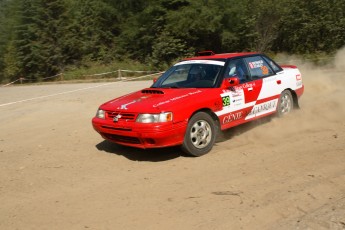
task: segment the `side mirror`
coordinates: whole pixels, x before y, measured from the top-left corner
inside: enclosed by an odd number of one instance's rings
[[[157,78],[153,78],[153,83],[156,83],[157,82]]]
[[[236,77],[231,77],[233,78],[228,78],[223,80],[221,87],[223,89],[227,89],[234,86],[239,85],[240,83],[239,79]]]

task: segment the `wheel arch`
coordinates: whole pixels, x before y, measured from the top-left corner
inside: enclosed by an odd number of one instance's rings
[[[217,131],[218,133],[220,130],[220,122],[218,116],[209,108],[201,108],[193,112],[189,118],[189,121],[196,113],[200,112],[204,112],[208,114],[212,117],[215,122]]]
[[[290,88],[286,88],[288,89],[284,89],[290,91],[293,101],[293,107],[294,109],[298,109],[300,108],[298,100],[298,97],[295,91]],[[284,91],[283,89],[282,93]]]
[[[184,152],[192,156],[197,157],[201,156],[209,152],[213,147],[219,133],[219,120],[215,113],[211,109],[207,108],[201,108],[194,111],[190,116],[188,120],[188,124],[183,143],[182,142],[181,148]],[[206,123],[202,125],[201,123]]]

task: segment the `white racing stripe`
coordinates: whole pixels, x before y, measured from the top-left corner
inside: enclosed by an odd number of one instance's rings
[[[247,120],[255,117],[260,116],[264,114],[270,113],[276,110],[278,102],[278,99],[274,99],[274,100],[267,101],[256,105],[252,108],[251,112],[246,116],[245,120]]]
[[[215,65],[224,66],[225,64],[226,63],[222,61],[208,60],[189,60],[187,61],[183,61],[175,64],[174,66],[176,66],[186,64],[206,64]]]
[[[227,108],[220,110],[222,111],[215,112],[217,116],[219,116],[231,113],[238,111],[240,111],[246,109],[246,108],[254,106],[256,102],[249,102],[251,103],[247,103],[243,105],[231,108]]]

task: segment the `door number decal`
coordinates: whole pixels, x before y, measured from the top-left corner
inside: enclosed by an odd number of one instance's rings
[[[230,104],[230,96],[228,95],[223,97],[222,96],[223,106],[224,107],[231,105]]]

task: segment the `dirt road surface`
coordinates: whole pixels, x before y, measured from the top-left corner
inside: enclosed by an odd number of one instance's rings
[[[0,229],[145,229],[149,230],[174,229],[196,229],[201,230],[220,229],[345,229],[345,106],[344,73],[339,70],[323,70],[304,64],[301,68],[305,85],[305,93],[300,102],[301,109],[281,119],[275,118],[251,123],[228,131],[219,139],[211,153],[198,158],[187,157],[177,147],[154,150],[140,150],[116,145],[103,140],[92,128],[91,120],[100,104],[115,97],[149,86],[151,81],[128,82],[0,87]]]

